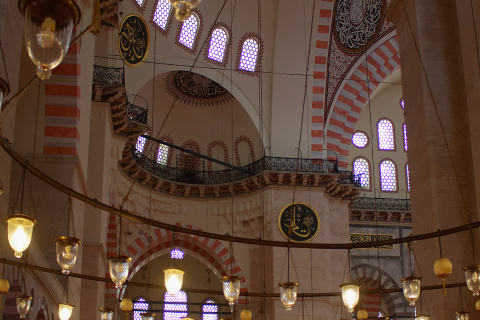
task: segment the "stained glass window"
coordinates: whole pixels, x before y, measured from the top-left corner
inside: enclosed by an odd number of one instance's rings
[[[210,299],[206,300],[202,307],[202,312],[203,312],[202,316],[202,320],[218,320],[218,306],[215,301],[214,301]]]
[[[193,14],[185,21],[184,22],[182,26],[180,35],[179,40],[180,43],[189,48],[192,49],[195,41],[195,39],[197,32],[199,23],[197,15],[195,13],[191,13]]]
[[[383,119],[378,122],[377,126],[378,142],[378,146],[380,150],[393,150],[395,149],[394,140],[394,131],[393,124],[390,120],[384,119]]]
[[[171,259],[183,259],[184,257],[184,252],[178,249],[175,249],[171,251]]]
[[[389,160],[385,160],[380,163],[380,178],[381,190],[384,191],[397,191],[396,167],[393,161]]]
[[[407,191],[410,191],[410,187],[409,172],[409,167],[407,163],[405,166],[406,181]]]
[[[160,28],[164,30],[166,29],[171,10],[172,6],[169,0],[158,0],[156,8],[154,15],[153,20]]]
[[[403,124],[403,129],[404,145],[404,150],[406,151],[408,150],[407,137],[407,131],[406,124]]]
[[[364,132],[358,131],[353,134],[352,139],[353,144],[358,148],[365,148],[368,144],[368,137]]]
[[[353,166],[353,168],[355,179],[359,181],[361,186],[361,187],[369,189],[370,187],[370,170],[368,161],[364,158],[358,158],[354,161]]]
[[[159,144],[157,156],[157,163],[161,164],[162,165],[167,165],[168,158],[169,148],[168,146],[163,144]]]
[[[142,153],[145,146],[146,140],[146,138],[141,136],[139,136],[137,140],[136,147],[136,148],[139,153]]]
[[[225,54],[227,44],[228,36],[227,31],[223,28],[220,27],[215,29],[212,33],[208,54],[208,58],[219,62],[223,62]]]
[[[252,72],[255,71],[258,55],[259,49],[259,45],[257,40],[253,38],[249,38],[244,41],[242,47],[241,56],[240,58],[239,69]]]
[[[167,292],[164,296],[164,320],[179,320],[184,317],[188,317],[187,308],[187,294],[183,291],[179,291],[176,295],[172,295]]]
[[[133,320],[141,320],[142,318],[140,315],[140,314],[148,311],[149,309],[149,305],[144,298],[140,297],[133,303]]]

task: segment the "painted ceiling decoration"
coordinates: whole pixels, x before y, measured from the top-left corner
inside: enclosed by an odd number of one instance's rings
[[[345,77],[358,59],[361,59],[364,52],[376,42],[395,29],[395,27],[392,23],[385,20],[385,12],[390,0],[336,0],[335,5],[334,16],[332,17],[330,38],[329,45],[326,91],[325,104],[325,120],[327,119],[336,94],[343,84]]]
[[[226,104],[232,101],[233,97],[224,87],[212,80],[202,75],[196,73],[185,71],[176,71],[168,74],[165,85],[167,92],[175,99],[183,103],[196,106],[210,106]]]

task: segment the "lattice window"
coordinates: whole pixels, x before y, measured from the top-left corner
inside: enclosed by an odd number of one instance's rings
[[[208,54],[208,58],[219,62],[223,62],[225,56],[226,48],[228,40],[228,33],[224,28],[220,27],[213,30],[212,35],[210,40],[210,44]]]
[[[178,249],[175,249],[171,251],[171,259],[183,259],[184,257],[184,252]]]
[[[410,185],[409,172],[409,168],[408,164],[405,165],[405,169],[406,183],[407,191],[410,191]]]
[[[133,303],[133,310],[132,319],[135,320],[141,320],[142,318],[140,315],[140,314],[148,311],[149,309],[149,305],[144,298],[140,297]]]
[[[192,15],[185,21],[184,22],[182,26],[181,31],[179,38],[179,42],[185,46],[190,49],[193,49],[193,47],[198,29],[199,24],[199,20],[196,14],[192,12]]]
[[[146,138],[141,136],[139,136],[137,140],[136,147],[137,151],[140,153],[142,153],[144,149],[146,142]]]
[[[390,160],[385,160],[380,163],[380,180],[381,190],[384,191],[394,192],[397,191],[396,167],[394,162]]]
[[[157,156],[157,163],[163,165],[167,165],[168,158],[169,148],[168,146],[163,144],[159,144]]]
[[[244,41],[242,47],[241,56],[239,64],[239,69],[252,72],[255,71],[256,67],[259,49],[259,44],[257,40],[253,38],[249,38]]]
[[[368,141],[368,136],[363,132],[362,131],[358,131],[354,133],[352,137],[352,142],[356,148],[364,148],[368,145],[369,139]]]
[[[381,119],[377,124],[378,144],[379,149],[382,150],[394,150],[395,148],[394,137],[394,130],[393,123],[389,120],[385,119]]]
[[[355,179],[359,179],[361,187],[368,189],[370,189],[370,170],[368,161],[364,158],[358,158],[354,161],[353,166],[353,168]]]
[[[202,320],[218,320],[218,306],[216,302],[210,299],[209,299],[207,300],[206,300],[202,307],[202,312],[203,312],[202,316]]]
[[[168,22],[172,8],[172,6],[169,0],[158,0],[155,12],[152,20],[158,25],[161,29],[166,30],[168,23]]]
[[[407,131],[406,124],[403,124],[403,130],[404,146],[404,150],[406,151],[408,150],[407,137]]]
[[[172,295],[167,292],[164,296],[164,320],[179,320],[184,317],[187,317],[188,313],[187,312],[187,294],[183,291],[179,291],[176,295]]]

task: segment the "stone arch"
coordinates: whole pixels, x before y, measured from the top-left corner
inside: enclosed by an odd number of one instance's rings
[[[351,140],[355,125],[364,106],[368,102],[368,98],[383,80],[387,78],[391,73],[400,67],[400,63],[398,38],[396,35],[389,38],[377,47],[369,52],[367,59],[364,58],[353,67],[346,78],[352,81],[344,81],[343,85],[338,91],[331,108],[325,126],[325,147],[338,153],[339,163],[339,168],[346,168]],[[368,89],[367,86],[367,78],[368,80]]]
[[[241,292],[247,292],[247,286],[244,275],[241,269],[227,247],[218,240],[178,233],[176,236],[175,246],[205,264],[219,277],[230,274],[241,277]],[[144,233],[127,245],[126,254],[132,258],[128,280],[131,280],[136,273],[146,264],[156,258],[170,252],[172,244],[173,234],[171,231],[157,228],[152,230],[151,234]],[[202,231],[188,224],[177,223],[176,226]]]
[[[180,154],[179,163],[179,167],[185,170],[191,171],[195,171],[199,170],[200,166],[200,158],[190,154],[188,154],[182,151]],[[182,145],[183,148],[188,149],[195,152],[200,153],[201,151],[200,145],[194,140],[186,140]]]
[[[240,135],[242,136],[237,137],[234,142],[234,150],[236,165],[239,166],[241,165],[240,158],[239,149],[238,151],[238,146],[240,142],[245,142],[248,144],[251,160],[250,164],[251,163],[255,162],[255,152],[253,146],[253,144],[249,138],[244,135]]]
[[[207,156],[212,157],[212,151],[213,147],[217,146],[223,149],[224,159],[221,160],[228,163],[229,161],[229,154],[227,145],[223,141],[219,140],[215,140],[210,143],[207,149]],[[211,171],[212,171],[212,161],[208,161],[208,170]]]
[[[352,268],[351,273],[352,278],[357,283],[364,284],[367,289],[373,290],[378,289],[380,281],[380,289],[390,289],[399,288],[399,286],[389,274],[377,267],[366,264],[361,264]],[[388,317],[394,317],[403,313],[403,311],[407,306],[406,301],[403,296],[402,292],[395,292],[391,293],[382,294],[382,299],[384,302],[388,312]],[[376,310],[370,310],[374,312]]]

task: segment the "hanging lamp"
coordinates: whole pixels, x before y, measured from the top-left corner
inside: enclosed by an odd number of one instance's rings
[[[21,319],[24,319],[28,313],[31,305],[31,301],[34,299],[30,296],[26,295],[21,295],[16,297],[16,303],[17,311],[19,314]]]
[[[480,300],[477,300],[475,304],[475,307],[477,311],[480,311]]]
[[[349,283],[345,283],[340,285],[340,286],[342,293],[342,299],[344,304],[349,312],[352,313],[354,312],[354,309],[357,304],[359,300],[360,291],[360,287],[351,281],[350,269],[350,250],[348,250],[348,257],[347,255],[348,263],[348,271]]]
[[[364,308],[360,308],[357,312],[357,319],[360,320],[367,320],[368,318],[368,313]]]
[[[277,284],[279,285],[280,291],[280,298],[287,311],[291,311],[294,304],[295,304],[297,296],[297,290],[299,286],[299,283],[293,282],[290,281],[289,273],[290,269],[289,265],[290,257],[290,248],[288,245],[287,252],[287,282]]]
[[[246,295],[245,298],[245,309],[241,311],[240,316],[240,320],[252,320],[252,313],[248,308],[248,295]]]
[[[173,261],[173,266],[164,269],[164,277],[166,290],[172,295],[175,295],[181,290],[183,282],[183,276],[185,272],[182,268],[177,267],[176,264],[177,256],[173,253],[177,251],[175,247],[176,237],[175,233],[174,231],[172,242],[173,242],[171,254],[171,257]]]
[[[74,305],[69,303],[69,279],[67,274],[66,279],[66,301],[65,303],[61,303],[60,302],[58,311],[59,319],[62,320],[69,320],[71,316],[73,311]]]
[[[20,0],[18,3],[19,9],[24,18],[24,31],[25,45],[30,58],[37,67],[37,76],[43,80],[48,79],[52,73],[51,69],[57,67],[63,60],[69,48],[73,27],[79,23],[81,14],[78,5],[72,0]]]
[[[120,216],[119,226],[120,224],[119,233],[120,237],[119,238],[119,250],[117,255],[106,257],[109,265],[109,270],[110,276],[115,285],[116,288],[119,292],[122,288],[123,284],[128,278],[130,265],[131,257],[121,254],[122,234],[122,219]]]
[[[107,308],[99,308],[99,310],[101,314],[101,320],[111,320],[113,319],[114,311],[113,309]]]
[[[133,308],[133,304],[132,300],[128,298],[124,298],[121,302],[120,304],[120,308],[124,313],[128,314],[132,312]]]
[[[8,293],[10,287],[8,279],[2,278],[0,280],[0,295],[6,295],[4,294]]]
[[[231,312],[233,312],[233,308],[240,294],[241,278],[237,276],[233,276],[229,275],[231,276],[224,276],[220,279],[223,285],[223,291],[225,299],[227,300],[231,308]]]
[[[410,306],[415,306],[415,301],[419,298],[420,294],[421,287],[421,283],[422,277],[411,276],[410,277],[406,277],[402,279],[401,280],[403,288],[403,292],[405,297],[409,303]]]
[[[155,313],[150,312],[146,312],[144,313],[140,313],[141,319],[144,320],[154,320],[155,316]]]
[[[4,79],[0,78],[0,111],[2,107],[3,98],[9,94],[10,89],[8,84]]]
[[[202,0],[169,0],[172,5],[175,9],[175,18],[179,21],[184,21],[188,19],[191,15],[192,11],[201,1]]]
[[[479,296],[480,292],[480,266],[478,265],[474,265],[463,269],[464,273],[465,273],[466,283],[469,290],[473,292],[473,296]]]
[[[441,279],[442,279],[443,287],[443,296],[446,297],[445,279],[452,273],[453,267],[451,261],[447,258],[443,257],[441,242],[441,238],[439,236],[438,241],[439,239],[440,258],[435,261],[434,266],[434,271],[437,277]]]

